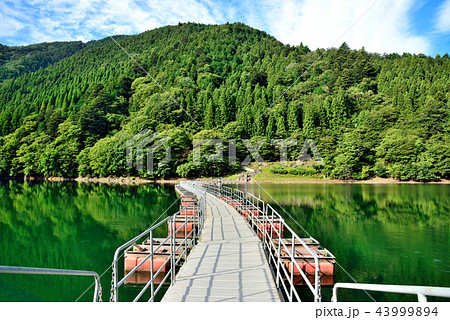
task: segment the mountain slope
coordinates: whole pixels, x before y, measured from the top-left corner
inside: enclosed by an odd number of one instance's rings
[[[450,144],[449,140],[450,62],[448,56],[432,58],[421,55],[392,55],[382,56],[348,48],[344,43],[339,49],[311,51],[304,45],[294,47],[283,44],[265,33],[239,23],[216,26],[189,23],[160,28],[137,35],[119,38],[119,43],[155,79],[157,84],[112,41],[86,47],[46,68],[5,81],[0,86],[0,174],[7,175],[105,176],[112,175],[139,175],[145,177],[220,175],[239,168],[224,162],[194,164],[192,157],[192,138],[238,139],[238,159],[243,160],[247,155],[245,147],[239,139],[248,138],[256,139],[293,138],[298,139],[298,146],[289,148],[289,159],[296,160],[304,139],[314,139],[325,161],[325,166],[315,166],[316,172],[342,179],[363,179],[373,176],[389,176],[401,179],[431,180],[449,176]],[[153,174],[126,167],[125,149],[127,140],[146,128],[171,137],[172,160],[168,165],[156,166]],[[279,157],[279,149],[266,142],[259,151],[266,161],[276,161]],[[160,149],[155,156],[155,161],[163,159],[164,155]],[[282,93],[295,82],[294,86],[281,97]]]
[[[16,78],[25,74],[37,71],[41,68],[46,68],[74,54],[83,50],[87,50],[104,45],[106,43],[112,41],[109,37],[105,39],[83,43],[81,41],[65,42],[42,43],[25,46],[11,47],[0,44],[0,83],[8,79]],[[115,39],[118,40],[127,36],[116,36]]]

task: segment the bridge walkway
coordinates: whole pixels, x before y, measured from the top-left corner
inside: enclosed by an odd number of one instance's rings
[[[178,272],[175,284],[169,288],[163,298],[162,302],[217,302],[222,301],[243,302],[247,301],[270,302],[279,302],[280,298],[278,293],[266,258],[260,240],[252,231],[244,219],[234,208],[210,194],[207,194],[207,210],[204,230],[199,242],[189,256],[187,260]]]

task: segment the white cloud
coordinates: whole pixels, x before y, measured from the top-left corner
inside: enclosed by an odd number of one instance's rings
[[[21,9],[14,6],[8,6],[4,1],[0,0],[0,37],[5,38],[11,38],[16,37],[23,28],[26,27],[26,16]]]
[[[450,0],[446,0],[440,7],[438,12],[437,17],[436,25],[437,31],[444,33],[449,33],[450,31]]]
[[[25,25],[13,17],[0,13],[0,37],[5,38],[15,37],[18,33],[24,26]]]
[[[107,37],[103,29],[110,35],[139,33],[169,24],[175,24],[188,21],[211,24],[223,23],[227,21],[221,11],[220,7],[211,0],[145,0],[122,0],[118,1],[100,0],[24,0],[13,4],[0,0],[1,11],[0,16],[0,37],[5,38],[18,36],[17,43],[25,38],[30,43],[49,41],[88,40]],[[14,7],[14,14],[7,14],[5,10],[12,11]]]
[[[368,51],[384,53],[397,52],[428,53],[431,44],[425,37],[413,35],[409,28],[409,11],[414,4],[414,0],[378,0],[372,8],[365,13],[376,0],[262,0],[258,2],[251,0],[232,1],[220,0],[122,0],[118,1],[106,0],[25,0],[14,2],[0,0],[0,38],[5,39],[16,38],[18,43],[25,40],[31,43],[46,41],[89,40],[107,37],[102,28],[112,35],[121,34],[134,34],[166,25],[189,21],[210,24],[217,24],[239,20],[261,30],[266,31],[284,43],[298,45],[301,41],[312,49],[339,46],[345,41],[350,47],[358,49],[364,46]],[[439,26],[440,30],[450,30],[450,0],[446,0],[440,11]],[[94,21],[86,15],[85,10]]]
[[[123,0],[119,1],[109,1],[100,5],[93,7],[87,4],[85,9],[84,4],[80,4],[83,9],[90,14],[92,18],[110,34],[127,33],[138,33],[166,25],[189,21],[203,23],[219,23],[223,18],[218,10],[213,7],[210,11],[209,6],[195,0],[178,0],[166,1],[158,0],[150,1]]]
[[[386,53],[396,52],[427,53],[430,48],[430,42],[424,37],[412,35],[409,29],[408,12],[414,4],[414,0],[380,0],[376,2],[372,0],[345,0],[340,1],[332,0],[305,0],[301,1],[287,0],[282,2],[266,0],[265,5],[268,9],[263,17],[273,35],[282,42],[297,45],[302,42],[312,49],[334,47],[339,46],[345,41],[350,47],[359,49],[364,46],[367,51]]]

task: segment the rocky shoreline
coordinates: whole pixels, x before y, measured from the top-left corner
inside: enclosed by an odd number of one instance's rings
[[[152,183],[167,184],[178,184],[180,180],[178,179],[172,179],[168,180],[162,179],[157,179],[151,180],[138,177],[103,177],[99,178],[95,177],[79,177],[72,180],[81,183],[95,183],[116,184],[139,185]]]
[[[138,177],[79,177],[75,178],[63,177],[40,177],[27,176],[23,177],[0,177],[0,180],[30,181],[34,181],[63,182],[67,182],[71,181],[81,183],[93,183],[116,184],[139,185],[152,183],[167,184],[177,184],[183,179],[146,179]]]
[[[33,177],[27,176],[23,178],[11,177],[1,177],[0,179],[5,180],[32,181],[42,181],[57,182],[74,181],[80,183],[95,183],[112,184],[135,185],[140,185],[152,183],[165,184],[179,184],[181,181],[189,179],[146,179],[138,177],[80,177],[76,178],[58,177]],[[273,181],[265,179],[260,179],[256,178],[257,183],[286,184],[450,184],[450,180],[443,179],[439,181],[424,182],[414,181],[401,181],[390,178],[375,178],[367,180],[346,180],[324,179],[286,179]],[[216,178],[206,178],[204,179],[193,179],[191,180],[217,181]],[[230,181],[223,177],[225,184]],[[254,181],[250,181],[250,184],[255,183]]]

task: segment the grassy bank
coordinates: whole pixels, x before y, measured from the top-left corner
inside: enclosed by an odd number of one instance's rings
[[[284,174],[274,173],[270,170],[274,165],[268,165],[270,166],[256,168],[256,167],[251,168],[257,170],[261,173],[256,174],[253,178],[257,183],[286,183],[290,184],[321,183],[341,184],[348,183],[371,184],[422,184],[425,182],[412,181],[402,181],[391,178],[378,178],[380,177],[364,180],[342,180],[323,177],[319,174],[313,175],[302,175]],[[230,180],[234,181],[239,178],[239,174],[232,175],[223,177],[224,180]],[[450,184],[450,180],[441,179],[441,181],[433,182],[426,182],[432,184]]]

